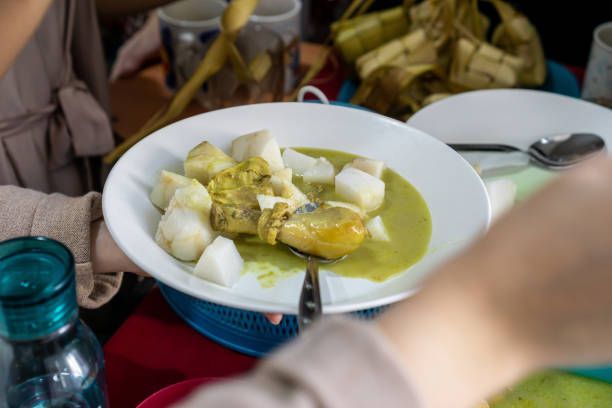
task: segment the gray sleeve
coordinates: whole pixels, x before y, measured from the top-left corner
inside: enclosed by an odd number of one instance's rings
[[[236,380],[209,386],[194,394],[178,407],[183,408],[205,407],[209,408],[226,407],[285,408],[345,407],[356,408],[391,408],[395,407],[414,408],[422,407],[407,375],[395,360],[392,348],[373,325],[346,319],[333,318],[316,325],[303,336],[266,359],[251,373]]]

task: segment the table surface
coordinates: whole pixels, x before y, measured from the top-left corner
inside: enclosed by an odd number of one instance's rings
[[[104,346],[110,406],[114,408],[133,408],[148,396],[166,386],[189,379],[204,377],[225,378],[245,372],[255,364],[256,359],[233,351],[218,344],[201,335],[189,326],[169,307],[158,289],[154,289],[143,301],[136,310],[112,338]]]
[[[205,377],[225,378],[241,374],[253,367],[257,360],[223,347],[201,335],[182,321],[168,305],[158,289],[154,289],[139,306],[104,347],[110,404],[113,408],[134,407],[151,394],[169,385],[189,379]],[[493,408],[546,407],[567,408],[580,407],[602,408],[612,406],[612,386],[607,384],[563,373],[544,373],[531,378],[508,392],[504,398],[492,404]],[[111,96],[114,130],[122,137],[126,137],[136,131],[147,119],[170,99],[171,93],[164,87],[164,75],[162,65],[155,65],[145,69],[132,78],[119,80],[111,85]],[[313,82],[333,101],[339,92],[345,73],[340,69],[337,60],[331,59]],[[303,70],[316,60],[321,47],[313,44],[301,44],[301,51]],[[193,102],[178,119],[204,112],[204,108]]]

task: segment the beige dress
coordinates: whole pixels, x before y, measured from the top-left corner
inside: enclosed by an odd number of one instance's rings
[[[107,81],[97,22],[94,0],[55,0],[31,39],[17,57],[13,65],[0,80],[0,240],[22,235],[42,235],[58,237],[70,246],[77,260],[79,299],[84,307],[96,307],[107,301],[117,290],[121,280],[121,273],[94,277],[89,260],[89,223],[102,216],[99,210],[99,197],[95,194],[73,199],[58,195],[48,196],[8,186],[18,186],[45,193],[58,193],[77,197],[102,186],[97,157],[113,149],[113,140],[108,113]],[[79,240],[68,231],[79,231]],[[72,213],[70,217],[63,217],[67,211]]]

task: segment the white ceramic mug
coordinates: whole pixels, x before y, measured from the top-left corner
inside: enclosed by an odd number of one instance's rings
[[[612,108],[612,21],[600,25],[594,30],[592,46],[583,87],[582,98]]]
[[[222,0],[181,0],[160,8],[158,10],[163,48],[168,66],[167,68],[166,85],[172,89],[178,88],[189,79],[191,75],[197,67],[201,58],[219,32],[221,16],[228,4]]]
[[[298,77],[299,63],[299,44],[301,37],[301,13],[302,5],[300,0],[260,0],[258,5],[250,19],[251,24],[260,25],[277,33],[282,37],[285,48],[285,92],[291,91],[295,85]]]

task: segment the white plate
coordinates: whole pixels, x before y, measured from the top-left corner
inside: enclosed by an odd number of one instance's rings
[[[463,93],[442,100],[424,108],[411,117],[407,123],[447,143],[464,143],[468,142],[487,143],[506,143],[525,149],[540,137],[565,132],[593,132],[604,138],[609,151],[612,151],[612,110],[583,100],[542,91],[510,89],[486,90]]]
[[[183,158],[193,146],[206,139],[227,152],[232,139],[242,134],[265,128],[269,128],[281,146],[299,146],[335,149],[383,160],[415,186],[427,202],[432,218],[432,237],[428,253],[412,268],[383,283],[376,283],[363,279],[345,278],[323,271],[321,277],[324,310],[327,314],[359,310],[391,303],[414,293],[421,278],[437,264],[467,244],[488,226],[490,215],[489,203],[481,180],[468,163],[444,144],[422,132],[411,128],[402,123],[379,115],[350,108],[302,103],[275,103],[244,106],[216,111],[192,117],[159,130],[130,149],[114,167],[107,181],[103,196],[103,211],[111,234],[122,250],[138,265],[157,279],[182,292],[201,299],[241,309],[266,312],[296,313],[303,273],[279,282],[274,288],[262,289],[253,275],[244,275],[234,288],[224,288],[191,275],[192,266],[172,258],[153,241],[160,214],[149,201],[149,193],[162,169],[181,171]]]

